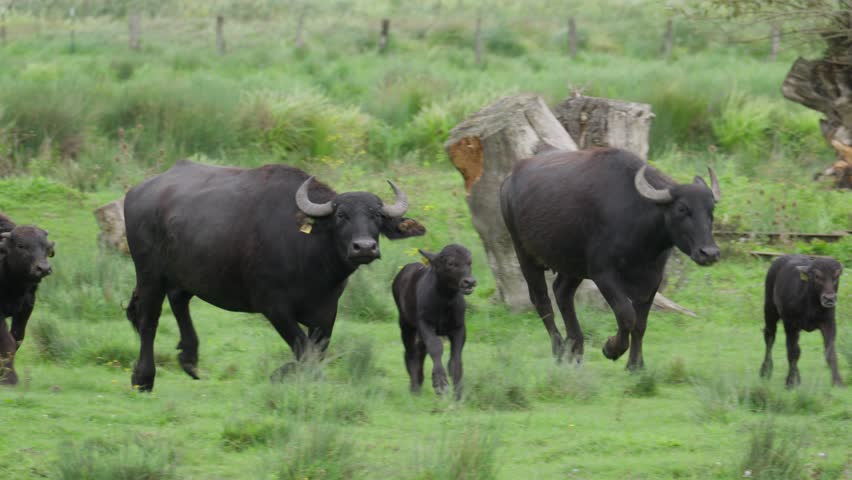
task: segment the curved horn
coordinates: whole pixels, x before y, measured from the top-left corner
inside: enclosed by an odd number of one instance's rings
[[[383,205],[382,209],[385,214],[390,217],[402,217],[408,209],[408,202],[406,194],[394,184],[391,180],[387,180],[394,192],[396,197],[396,202],[392,205]]]
[[[650,185],[650,184],[645,177],[645,172],[647,168],[647,165],[643,165],[637,173],[634,179],[635,186],[640,196],[656,203],[668,203],[672,201],[672,196],[669,189],[657,189]]]
[[[296,192],[295,198],[297,206],[301,211],[310,216],[317,217],[327,216],[333,212],[333,207],[331,201],[322,204],[312,203],[308,196],[308,189],[315,176],[311,176],[305,180]]]
[[[0,233],[0,238],[2,238],[6,239],[11,238],[11,232],[2,232],[4,233]]]
[[[711,181],[711,190],[713,194],[713,197],[716,202],[720,201],[721,197],[722,196],[718,179],[713,168],[708,166],[708,171]]]

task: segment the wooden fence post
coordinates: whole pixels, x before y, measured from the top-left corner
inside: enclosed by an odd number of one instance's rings
[[[128,40],[130,49],[136,51],[140,50],[140,29],[141,31],[140,23],[141,21],[139,13],[130,13],[128,17],[129,39]]]
[[[475,26],[475,46],[474,44],[475,52],[475,57],[476,65],[480,67],[484,65],[483,51],[482,34],[482,9],[478,9],[477,14]]]
[[[307,4],[304,4],[299,14],[297,22],[295,39],[294,42],[297,49],[301,49],[304,48],[305,44],[303,36],[305,17],[308,9]]]
[[[571,16],[568,20],[568,39],[569,53],[571,58],[573,59],[577,57],[578,44],[575,17]]]
[[[224,55],[227,51],[225,39],[224,34],[224,16],[220,13],[216,18],[216,37],[217,49],[220,55]]]
[[[664,36],[663,43],[661,47],[661,54],[665,60],[669,60],[671,56],[673,48],[673,21],[671,18],[666,21],[666,28]]]
[[[389,32],[390,20],[386,18],[381,20],[381,29],[379,41],[378,48],[379,53],[385,53],[388,47],[389,41]]]
[[[780,50],[781,33],[781,29],[779,23],[773,23],[771,26],[771,49],[768,58],[769,61],[775,61]]]

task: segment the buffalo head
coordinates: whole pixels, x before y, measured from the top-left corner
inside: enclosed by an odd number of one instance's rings
[[[52,269],[47,258],[54,255],[54,242],[47,240],[48,231],[32,226],[17,226],[12,231],[0,233],[0,257],[7,272],[15,276],[33,281],[38,281],[51,273]]]
[[[638,171],[634,179],[635,187],[641,196],[664,207],[665,224],[673,243],[699,265],[709,265],[716,262],[720,257],[720,250],[712,237],[713,223],[713,213],[715,204],[722,198],[718,180],[712,168],[708,168],[711,183],[710,187],[701,177],[696,176],[693,183],[677,185],[665,188],[655,188],[650,184],[645,176],[647,165],[643,165]]]
[[[383,234],[390,239],[395,239],[421,235],[425,233],[425,228],[414,220],[403,217],[408,207],[408,202],[406,194],[388,179],[396,197],[394,204],[386,204],[376,195],[366,192],[350,192],[339,194],[327,202],[314,204],[308,197],[309,188],[314,177],[309,177],[299,188],[295,196],[296,204],[303,213],[320,221],[332,232],[338,254],[347,263],[353,266],[367,264],[381,257],[379,245],[379,233]]]
[[[441,252],[437,254],[420,250],[421,255],[428,260],[436,275],[441,286],[448,290],[455,291],[460,290],[463,294],[468,295],[472,293],[477,283],[471,272],[472,261],[470,252],[464,247],[460,245],[452,244],[443,248]]]
[[[821,306],[828,309],[835,307],[837,302],[837,293],[839,286],[839,279],[843,269],[842,265],[836,260],[832,258],[815,257],[810,266],[797,266],[802,281],[809,283],[809,294],[818,299]]]

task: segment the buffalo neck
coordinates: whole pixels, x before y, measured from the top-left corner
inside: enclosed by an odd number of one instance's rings
[[[667,228],[664,214],[665,206],[661,205],[652,204],[640,214],[633,219],[633,234],[630,243],[633,248],[639,250],[634,252],[639,258],[644,257],[650,260],[656,259],[663,252],[670,249],[674,246],[674,242]]]
[[[16,296],[22,294],[34,286],[39,281],[34,281],[28,278],[18,276],[9,270],[5,260],[0,265],[0,295],[5,296]]]

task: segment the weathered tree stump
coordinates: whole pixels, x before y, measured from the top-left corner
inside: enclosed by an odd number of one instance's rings
[[[473,224],[483,242],[491,269],[495,277],[499,295],[503,302],[513,310],[531,309],[527,287],[519,266],[510,235],[506,229],[500,209],[499,194],[501,184],[516,162],[529,157],[546,148],[577,149],[576,144],[561,126],[543,100],[537,95],[526,93],[502,98],[471,116],[452,129],[445,147],[450,159],[463,176]]]
[[[619,147],[630,151],[647,161],[648,144],[651,122],[654,117],[650,105],[604,98],[576,95],[566,99],[553,109],[555,115],[565,129],[577,143],[580,149],[602,146]]]
[[[98,238],[98,244],[100,248],[119,252],[123,254],[129,254],[129,249],[127,243],[124,216],[124,198],[122,198],[111,202],[96,209],[94,212],[100,231]]]

